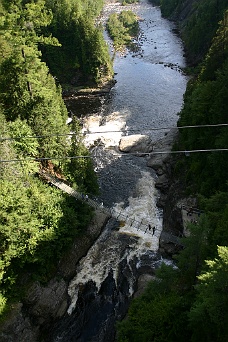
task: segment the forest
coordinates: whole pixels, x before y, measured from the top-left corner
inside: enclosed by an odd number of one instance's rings
[[[113,44],[116,50],[120,50],[124,48],[124,47],[128,47],[128,49],[134,49],[134,45],[132,41],[132,37],[136,37],[139,32],[139,27],[138,20],[136,16],[132,11],[128,11],[124,10],[120,14],[114,13],[110,14],[109,18],[107,22],[107,30],[109,34],[109,35],[113,41]]]
[[[188,17],[177,22],[180,33],[183,38],[191,67],[191,77],[184,98],[183,108],[179,114],[178,126],[215,125],[210,127],[179,129],[180,135],[178,142],[173,149],[190,151],[202,149],[209,149],[213,151],[206,153],[189,153],[189,157],[180,157],[175,159],[173,174],[183,185],[185,196],[196,196],[199,208],[204,211],[197,223],[189,223],[190,236],[182,239],[183,249],[174,257],[176,268],[164,265],[156,272],[156,280],[149,284],[144,294],[132,301],[126,319],[118,323],[118,342],[176,341],[209,342],[223,342],[228,340],[228,190],[228,128],[222,124],[228,124],[228,1],[205,0],[195,1],[177,0],[160,0],[162,14],[170,19],[183,17],[183,11],[188,7]]]
[[[90,155],[83,144],[78,119],[74,118],[70,128],[66,123],[68,115],[61,93],[65,87],[97,86],[112,77],[113,71],[108,49],[104,41],[101,28],[96,20],[103,6],[103,0],[0,0],[0,123],[0,246],[1,252],[0,265],[0,314],[4,317],[13,302],[19,300],[23,294],[22,280],[25,274],[29,282],[37,279],[45,284],[55,271],[56,261],[75,239],[81,235],[94,213],[86,204],[76,202],[56,189],[45,184],[39,176],[39,171],[44,170],[60,177],[79,191],[90,194],[98,194],[98,185],[91,158],[70,159],[75,155]],[[144,294],[133,300],[126,319],[118,323],[118,342],[181,341],[223,342],[228,340],[228,193],[228,151],[213,151],[209,153],[190,153],[189,158],[176,158],[173,175],[181,181],[186,195],[197,197],[199,207],[204,213],[197,224],[189,224],[190,236],[183,239],[184,249],[174,257],[176,268],[164,266],[156,273],[156,280],[149,284]],[[227,123],[228,91],[228,0],[151,0],[160,6],[163,16],[177,21],[178,29],[184,43],[189,66],[186,70],[191,76],[184,98],[183,108],[179,115],[178,126],[205,125],[218,125],[214,128],[180,129],[180,138],[174,149],[190,151],[197,149],[228,149],[227,127],[219,125]],[[70,131],[75,132],[69,142]]]
[[[10,303],[20,299],[23,294],[21,283],[25,273],[29,283],[36,278],[45,283],[53,274],[57,260],[76,237],[81,235],[92,218],[93,212],[86,204],[79,203],[44,183],[39,176],[39,171],[44,170],[58,176],[79,191],[90,194],[98,194],[98,185],[91,158],[82,158],[72,159],[71,156],[88,156],[89,152],[83,144],[78,119],[74,118],[70,127],[66,123],[68,112],[62,97],[62,90],[65,84],[72,86],[99,84],[112,77],[112,66],[101,28],[94,23],[103,6],[103,0],[50,0],[0,0],[0,7],[0,118],[1,122],[0,131],[0,248],[1,252],[0,265],[0,314],[4,314],[10,307]],[[72,131],[75,133],[69,138]]]

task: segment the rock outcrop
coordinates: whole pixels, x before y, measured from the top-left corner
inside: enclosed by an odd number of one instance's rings
[[[177,131],[175,128],[168,133],[160,140],[154,145],[153,153],[151,153],[147,162],[147,166],[154,169],[158,177],[156,181],[155,185],[161,192],[163,202],[166,194],[170,184],[169,178],[171,174],[171,153],[172,147],[174,142],[177,137]]]
[[[22,302],[13,305],[7,319],[0,324],[0,338],[1,342],[34,342],[42,340],[41,336],[44,329],[47,330],[49,326],[57,319],[64,315],[68,306],[68,292],[67,292],[69,281],[75,274],[76,265],[81,258],[85,256],[87,252],[101,232],[107,222],[108,218],[105,214],[97,210],[93,219],[88,227],[86,232],[82,237],[75,240],[71,248],[61,260],[60,260],[56,276],[52,279],[44,286],[38,281],[34,282],[27,290]]]
[[[152,141],[149,136],[145,135],[135,134],[137,135],[131,135],[122,137],[119,143],[119,149],[121,152],[138,153],[150,153],[153,149],[153,145]]]
[[[179,204],[184,191],[181,183],[173,177],[173,167],[178,157],[172,157],[171,151],[174,143],[178,136],[178,132],[175,128],[165,135],[154,147],[154,153],[151,154],[147,162],[147,166],[153,168],[158,176],[155,185],[160,190],[160,196],[157,205],[163,209],[163,231],[178,237],[183,233],[183,226],[181,210]],[[160,239],[160,252],[164,255],[169,257],[178,252],[180,247],[171,242],[165,242]]]

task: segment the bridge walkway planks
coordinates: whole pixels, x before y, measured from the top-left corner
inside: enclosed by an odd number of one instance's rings
[[[51,175],[46,172],[42,171],[39,172],[41,176],[46,182],[50,183],[64,192],[65,192],[71,196],[75,197],[78,200],[82,201],[86,203],[92,207],[101,211],[107,215],[107,216],[112,217],[120,221],[121,221],[121,214],[122,216],[122,220],[128,219],[122,215],[121,212],[117,213],[117,212],[110,209],[111,208],[106,207],[94,200],[90,198],[86,198],[86,195],[82,194],[81,194],[68,185],[58,178]],[[168,233],[162,231],[160,237],[164,242],[169,243],[169,242],[182,246],[182,245],[179,238],[178,237]],[[137,229],[137,230],[141,230],[147,233],[149,224],[148,223],[138,222]],[[144,227],[146,228],[141,228]]]

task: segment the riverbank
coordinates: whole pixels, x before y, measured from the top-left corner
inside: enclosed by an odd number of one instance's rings
[[[42,336],[49,327],[56,319],[62,317],[66,312],[68,305],[68,286],[70,281],[75,275],[75,270],[78,263],[87,253],[90,248],[101,233],[109,218],[101,210],[96,210],[93,218],[85,233],[82,237],[75,239],[70,249],[59,262],[56,274],[45,286],[38,281],[33,282],[26,291],[24,296],[21,302],[12,304],[11,309],[6,318],[0,325],[0,338],[1,342],[33,342],[42,340]]]
[[[131,221],[128,234],[114,232],[112,240],[107,238],[101,248],[95,251],[90,267],[88,260],[81,268],[86,271],[93,268],[94,273],[102,272],[111,269],[107,277],[100,283],[99,292],[94,285],[97,275],[93,276],[81,284],[84,274],[80,276],[79,292],[82,291],[79,300],[78,311],[82,312],[76,328],[85,334],[88,330],[87,322],[94,321],[90,331],[92,335],[94,325],[102,327],[106,324],[107,329],[103,332],[108,334],[103,337],[102,341],[111,340],[108,335],[111,330],[114,334],[115,319],[121,319],[124,310],[126,312],[131,295],[135,290],[140,265],[140,272],[153,271],[162,260],[160,256],[150,250],[153,240],[157,237],[146,236],[145,232],[141,231],[142,243],[140,252],[138,224],[135,219],[142,221],[144,217],[151,222],[156,216],[154,212],[154,196],[152,179],[145,170],[141,171],[141,165],[135,164],[130,160],[126,167],[119,163],[119,159],[106,157],[102,154],[97,157],[102,164],[100,173],[106,193],[106,197],[112,202],[120,203],[124,200],[128,210],[126,214]],[[152,21],[148,14],[147,21],[143,22],[145,32],[151,26],[150,38],[141,37],[140,41],[146,45],[145,51],[138,57],[129,55],[118,60],[119,64],[119,70],[117,85],[112,94],[113,98],[117,95],[117,101],[113,106],[114,110],[110,112],[110,122],[121,120],[131,129],[146,127],[148,123],[148,130],[152,127],[161,127],[177,110],[180,100],[177,91],[185,84],[180,81],[180,75],[174,75],[175,71],[172,67],[165,67],[174,57],[165,46],[169,43],[170,39],[160,46],[158,34],[152,41],[154,26],[161,23],[159,11],[155,11],[155,16]],[[72,270],[78,261],[77,252],[81,245],[73,245],[73,251],[60,263],[61,269],[54,279],[45,288],[38,283],[33,284],[28,295],[23,302],[15,306],[15,317],[4,331],[4,341],[38,341],[56,319],[62,317],[71,303],[68,296],[68,284],[73,275]],[[77,96],[83,98],[87,94],[92,97],[109,96],[109,90],[102,91],[95,89],[75,90],[64,94],[72,99]],[[66,317],[70,320],[61,322],[62,334],[67,330],[74,335],[75,319],[74,315]],[[90,243],[83,243],[84,254],[80,254],[82,258],[92,244],[97,241],[94,235]],[[174,95],[170,93],[170,99],[167,106],[164,100],[172,89]],[[97,295],[99,303],[90,305],[92,301]],[[98,312],[100,319],[98,323],[94,317]],[[173,50],[177,57],[177,47],[175,43]],[[159,97],[154,92],[155,88],[160,95],[160,100],[156,102]],[[158,138],[153,131],[152,137],[154,141]],[[172,120],[168,121],[168,125],[174,125]],[[155,53],[153,59],[151,52],[152,48]],[[133,228],[137,234],[132,235]],[[104,244],[108,246],[105,252]],[[105,264],[106,259],[111,262]],[[109,135],[110,138],[113,128],[112,128]],[[147,87],[144,91],[145,82]],[[77,291],[76,285],[73,290]],[[161,32],[161,28],[156,31]],[[141,100],[142,105],[138,105]]]

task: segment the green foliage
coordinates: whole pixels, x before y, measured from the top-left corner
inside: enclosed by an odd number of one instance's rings
[[[224,11],[227,9],[227,0],[201,0],[197,1],[179,0],[160,0],[162,14],[167,17],[179,17],[180,21],[179,25],[182,37],[184,41],[188,57],[191,62],[195,64],[202,60],[209,48],[218,27],[218,22],[222,20]],[[186,18],[186,12],[190,14]]]
[[[187,228],[191,235],[187,238],[183,238],[182,241],[184,248],[175,258],[178,262],[177,264],[181,272],[179,275],[179,282],[183,288],[191,290],[192,286],[195,284],[197,276],[200,274],[204,261],[207,256],[209,252],[208,238],[209,232],[209,224],[207,216],[201,216],[198,224],[189,224]]]
[[[205,212],[199,216],[197,224],[188,224],[189,236],[182,239],[183,249],[174,259],[176,264],[176,269],[163,267],[157,272],[155,281],[150,284],[142,296],[133,300],[126,319],[118,324],[118,341],[124,342],[129,341],[183,341],[222,342],[228,340],[228,332],[227,323],[228,319],[227,300],[228,278],[228,196],[227,188],[228,180],[228,157],[227,152],[193,153],[187,158],[178,159],[179,171],[176,166],[177,175],[194,196],[198,196],[200,208]],[[184,99],[184,107],[180,114],[179,125],[183,126],[227,123],[228,92],[227,11],[222,15],[224,8],[228,6],[226,1],[207,1],[201,0],[196,2],[185,30],[185,34],[189,33],[188,47],[192,47],[194,53],[204,54],[206,48],[211,40],[217,26],[216,19],[223,18],[206,57],[201,65],[199,74],[189,82]],[[209,149],[227,148],[228,143],[227,127],[205,128],[190,128],[180,130],[180,136],[178,150]],[[189,2],[182,0],[161,0],[162,10],[167,16],[176,13]]]
[[[67,111],[61,96],[61,89],[57,87],[54,80],[45,64],[41,62],[37,44],[45,41],[44,37],[36,34],[36,29],[49,24],[51,19],[45,10],[43,0],[36,3],[26,4],[23,8],[14,6],[6,17],[2,27],[8,26],[4,37],[12,42],[13,48],[8,55],[1,63],[0,74],[0,97],[7,120],[14,121],[19,118],[23,120],[32,128],[35,135],[49,135],[55,133],[66,133],[68,130],[65,124],[67,117]],[[37,157],[56,157],[61,156],[66,153],[67,149],[66,143],[63,137],[57,138],[53,136],[39,141]],[[16,32],[8,28],[16,24]],[[22,31],[21,26],[27,28]],[[27,27],[28,21],[31,28]]]
[[[196,57],[199,56],[204,56],[208,50],[211,44],[213,38],[218,28],[218,22],[222,19],[224,11],[227,7],[227,0],[216,1],[218,0],[201,0],[195,7],[192,15],[189,19],[183,34],[183,38],[187,48],[192,51]]]
[[[228,10],[224,12],[224,14],[223,19],[220,21],[218,30],[212,41],[212,44],[207,55],[206,56],[205,60],[203,62],[201,71],[199,77],[200,81],[212,80],[216,79],[216,75],[218,70],[221,69],[222,66],[227,59],[228,57],[228,43],[227,38],[228,16]]]
[[[19,156],[25,157],[28,156],[35,157],[38,153],[38,148],[39,144],[37,140],[37,139],[32,138],[34,134],[31,128],[24,119],[24,121],[23,121],[19,118],[14,121],[9,123],[9,128],[10,136],[16,138],[14,137],[18,137],[12,141],[14,148]]]
[[[70,157],[78,156],[78,158],[71,158],[65,167],[65,173],[69,175],[68,179],[72,182],[79,192],[86,193],[94,194],[98,194],[99,189],[96,174],[94,171],[93,163],[88,151],[85,147],[83,143],[83,139],[79,132],[79,124],[76,117],[73,117],[72,126],[72,131],[77,134],[74,134],[71,139],[71,146],[69,154]],[[86,156],[81,158],[80,156]]]
[[[61,96],[61,91],[56,86],[53,77],[49,74],[46,66],[39,59],[35,50],[26,48],[25,50],[30,52],[27,71],[24,68],[24,59],[21,54],[20,50],[13,52],[13,56],[4,61],[1,66],[0,77],[0,97],[3,104],[7,120],[15,121],[18,117],[26,121],[33,130],[35,135],[52,135],[55,133],[59,133],[63,134],[68,132],[68,128],[65,124],[67,117],[67,111],[63,103]],[[64,137],[57,137],[53,136],[39,140],[39,157],[57,157],[66,154],[67,146]]]
[[[210,253],[208,254],[210,257],[214,257],[217,250],[217,245],[224,246],[228,246],[228,219],[227,221],[228,215],[228,192],[217,192],[209,198],[201,197],[200,200],[200,204],[207,214],[208,220],[209,226],[208,224],[208,229],[207,240],[210,247]]]
[[[50,1],[46,0],[46,4],[51,10],[53,14],[53,19],[48,31],[58,38],[59,42],[61,43],[61,47],[46,46],[42,48],[43,56],[53,74],[55,74],[61,83],[70,83],[75,85],[79,85],[91,82],[100,83],[103,78],[110,77],[113,73],[111,60],[109,54],[107,45],[103,37],[102,28],[94,24],[95,17],[97,17],[102,8],[103,0],[89,0],[76,2],[72,0]]]
[[[129,341],[136,342],[141,341],[145,342],[150,341],[158,341],[162,342],[167,341],[183,341],[188,337],[187,320],[188,300],[179,293],[176,281],[177,271],[168,266],[163,265],[157,274],[158,278],[152,282],[150,282],[144,294],[140,297],[133,300],[129,310],[127,318],[120,323],[118,323],[118,341],[123,342]]]
[[[55,38],[51,37],[50,32],[44,32],[54,17],[46,7],[44,1],[18,1],[0,2],[0,11],[4,14],[0,21],[1,30],[0,44],[4,49],[0,58],[0,119],[1,123],[0,130],[0,190],[0,283],[1,287],[0,302],[0,313],[4,313],[7,306],[7,299],[18,298],[19,293],[18,286],[20,277],[26,272],[35,276],[39,275],[43,281],[47,280],[61,255],[66,251],[73,239],[81,233],[91,220],[93,212],[88,206],[65,195],[60,191],[45,184],[39,179],[38,172],[41,167],[49,167],[63,174],[74,182],[77,189],[83,189],[88,193],[96,192],[98,187],[96,178],[91,160],[72,164],[65,157],[80,154],[86,155],[88,152],[80,138],[79,129],[71,144],[67,136],[70,128],[66,125],[67,110],[62,98],[61,87],[56,85],[56,80],[51,74],[46,64],[41,61],[41,53],[38,48],[48,44],[56,49],[60,47]],[[100,33],[93,29],[93,39],[90,43],[88,34],[86,49],[102,49]],[[54,158],[52,161],[40,163],[34,159],[42,157]],[[99,78],[98,67],[94,61],[90,66]],[[103,63],[102,57],[97,55],[90,58],[99,59]],[[60,158],[59,163],[55,158]]]
[[[137,3],[139,1],[137,0],[122,0],[122,4],[123,6],[129,4]]]
[[[184,2],[184,0],[160,0],[161,9],[162,13],[165,17],[169,17],[178,7],[178,6]]]
[[[127,322],[122,322],[119,326],[119,336],[118,341],[123,341],[136,342],[140,341],[144,342],[151,341],[163,342],[168,341],[180,341],[177,334],[180,332],[181,328],[186,321],[186,314],[183,314],[184,305],[183,298],[174,294],[168,294],[162,297],[158,296],[148,302],[144,302],[143,300],[137,300],[133,301],[131,308],[129,311],[129,317]]]
[[[226,322],[228,317],[227,302],[227,292],[228,280],[227,276],[228,258],[228,251],[227,247],[218,247],[219,257],[212,261],[206,261],[208,272],[205,268],[205,264],[204,260],[211,252],[210,247],[210,237],[211,231],[210,220],[204,216],[199,224],[190,226],[190,237],[183,239],[184,248],[177,257],[177,268],[163,265],[156,273],[156,277],[154,281],[149,283],[145,292],[140,297],[133,300],[129,308],[127,318],[117,324],[118,337],[118,341],[122,342],[131,341],[169,341],[217,341],[221,342],[226,340],[228,331]],[[197,294],[192,287],[196,284]],[[200,281],[197,285],[197,277]],[[224,198],[221,193],[220,199]]]
[[[0,268],[1,276],[0,281],[4,297],[12,296],[12,292],[17,283],[18,274],[28,267],[34,271],[39,272],[47,277],[50,271],[53,267],[63,251],[68,247],[72,240],[88,223],[91,219],[91,211],[84,205],[75,202],[75,200],[63,195],[60,191],[43,184],[39,179],[25,172],[27,165],[17,163],[13,170],[14,173],[2,172],[1,176],[0,185],[1,190],[0,197],[0,243],[1,249]]]
[[[137,36],[139,29],[137,18],[135,14],[131,11],[122,11],[119,15],[115,13],[112,13],[109,18],[107,24],[107,29],[110,36],[113,40],[115,48],[117,49],[121,49],[125,45],[129,47],[131,46],[132,37]]]
[[[191,326],[193,330],[193,335],[191,341],[195,342],[196,341],[213,341],[222,342],[228,340],[228,329],[227,325],[228,317],[228,299],[227,295],[228,281],[228,248],[219,246],[218,249],[218,258],[206,261],[207,267],[208,270],[204,272],[198,277],[200,282],[197,286],[197,296],[189,314]]]
[[[84,74],[89,75],[97,84],[101,80],[102,76],[110,74],[111,67],[111,63],[109,61],[109,57],[108,48],[106,44],[103,39],[102,31],[100,27],[95,28],[90,20],[89,20],[84,16],[79,19],[79,34],[82,40],[80,46],[81,52],[78,58],[79,63],[82,67],[81,68]]]
[[[227,44],[227,36],[224,42],[224,25],[222,21],[217,37],[214,40],[211,48],[207,56],[201,72],[196,80],[190,84],[187,90],[184,101],[184,107],[180,115],[179,125],[199,125],[227,123],[228,87],[228,67]],[[197,192],[207,195],[213,194],[214,190],[226,190],[228,163],[227,152],[213,153],[193,154],[186,162],[188,166],[188,180],[195,185]],[[187,129],[181,132],[180,144],[181,148],[188,150],[195,149],[211,149],[226,148],[228,142],[227,127],[215,127],[211,128]],[[222,54],[220,50],[220,42],[223,41],[224,49]],[[218,58],[220,63],[218,65],[215,56],[218,50]]]
[[[7,299],[1,294],[3,293],[0,293],[0,316],[4,313],[6,306]]]

